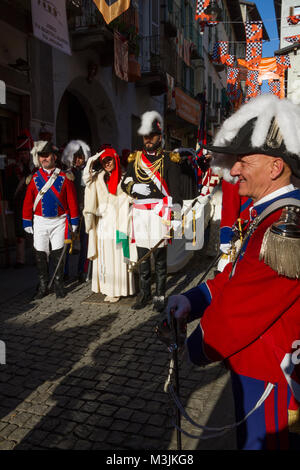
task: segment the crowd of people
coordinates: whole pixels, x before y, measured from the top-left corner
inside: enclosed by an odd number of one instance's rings
[[[223,360],[231,372],[237,424],[237,440],[239,449],[288,449],[290,444],[289,425],[299,423],[300,383],[299,358],[294,352],[300,341],[300,191],[297,186],[300,176],[300,108],[286,99],[282,100],[270,95],[264,95],[245,104],[223,123],[214,140],[206,149],[212,157],[203,164],[222,184],[223,202],[220,229],[220,259],[215,277],[182,294],[166,298],[167,252],[173,232],[181,221],[181,209],[185,197],[183,186],[191,195],[192,186],[186,183],[180,153],[165,151],[163,119],[159,113],[152,111],[143,114],[138,132],[143,137],[143,148],[130,154],[126,163],[122,165],[115,149],[105,144],[93,157],[84,141],[72,141],[64,150],[61,161],[64,167],[57,166],[59,151],[50,141],[31,142],[35,171],[27,175],[28,162],[19,147],[19,161],[27,178],[27,188],[15,169],[10,176],[19,180],[17,193],[23,200],[23,225],[25,232],[32,234],[40,285],[34,298],[46,296],[53,281],[56,297],[64,297],[63,278],[68,269],[68,252],[76,233],[80,238],[80,252],[77,275],[82,280],[87,271],[88,262],[92,263],[92,291],[105,294],[104,302],[113,302],[136,293],[134,278],[127,262],[134,262],[138,268],[139,284],[134,310],[140,310],[152,302],[155,312],[165,311],[171,324],[172,316],[184,323],[197,321],[197,326],[185,342],[185,351],[192,362],[200,366]],[[194,196],[201,196],[202,185],[192,177]],[[53,257],[55,272],[49,280],[49,260]],[[154,265],[155,291],[152,297],[151,282]],[[16,229],[17,237],[25,239],[19,225]],[[18,263],[25,262],[20,254]]]

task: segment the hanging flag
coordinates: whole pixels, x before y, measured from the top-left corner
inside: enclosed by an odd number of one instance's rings
[[[178,30],[177,29],[176,46],[176,50],[179,57],[183,58],[184,48],[184,39],[183,32]]]
[[[247,74],[247,78],[245,84],[246,86],[250,86],[250,87],[255,85],[255,87],[257,83],[258,85],[259,70],[248,70]]]
[[[128,41],[124,39],[124,38],[119,32],[115,30],[114,33],[114,68],[116,76],[120,78],[121,80],[128,81]]]
[[[212,57],[213,62],[225,64],[228,56],[229,45],[227,41],[217,41],[214,46]]]
[[[228,54],[226,59],[225,64],[229,67],[233,67],[235,65],[236,61],[236,57],[234,55]]]
[[[262,40],[262,25],[263,25],[262,21],[248,21],[245,23],[246,41],[249,42],[257,42]]]
[[[96,6],[100,12],[103,16],[106,23],[108,24],[123,13],[129,8],[130,4],[130,0],[93,0]]]
[[[294,44],[300,42],[300,35],[293,35],[295,36],[284,37],[285,40],[290,43]]]
[[[290,25],[297,25],[300,21],[300,15],[293,15],[295,16],[291,16],[287,17],[287,23]]]
[[[227,72],[227,83],[231,84],[235,84],[239,77],[239,68],[235,67],[228,67]]]
[[[254,66],[258,66],[261,61],[262,57],[262,43],[261,41],[259,42],[247,42],[246,49],[246,55],[245,59],[248,65]]]
[[[280,56],[276,56],[276,61],[278,70],[279,69],[284,69],[289,68],[291,67],[290,58],[288,54],[286,55]]]
[[[201,23],[203,27],[206,25],[211,26],[215,26],[219,23],[216,21],[211,21],[211,17],[210,16],[205,14],[204,11],[209,5],[210,4],[210,0],[197,0],[196,9],[195,19],[200,21],[200,25]]]
[[[279,97],[280,97],[281,91],[280,81],[278,80],[270,80],[268,81],[270,92],[273,94]]]
[[[190,59],[191,51],[191,41],[187,39],[184,39],[183,44],[183,59],[186,65],[189,66],[191,65]]]

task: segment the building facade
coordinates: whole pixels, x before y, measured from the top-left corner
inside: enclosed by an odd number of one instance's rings
[[[274,5],[277,19],[277,23],[280,41],[280,49],[274,52],[278,56],[288,55],[291,67],[286,70],[285,91],[285,96],[300,105],[300,24],[300,0],[275,0]]]

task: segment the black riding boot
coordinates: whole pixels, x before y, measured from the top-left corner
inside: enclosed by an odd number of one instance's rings
[[[154,253],[155,266],[156,288],[156,292],[153,301],[154,309],[159,312],[163,311],[165,306],[165,292],[166,288],[167,268],[167,246],[162,248],[158,248]]]
[[[56,294],[56,298],[64,298],[66,294],[65,295],[64,286],[64,275],[65,255],[62,260],[61,260],[57,271],[54,278],[54,290]],[[53,260],[54,270],[55,270],[58,264],[62,254],[63,250],[63,248],[57,250],[53,250],[51,254]]]
[[[48,295],[48,264],[47,253],[42,251],[39,251],[35,250],[36,261],[36,265],[38,272],[39,282],[38,289],[34,297],[34,301],[35,300],[41,299],[47,295]]]
[[[150,257],[141,263],[139,267],[139,283],[140,291],[138,295],[137,301],[132,307],[135,311],[144,308],[148,304],[151,299],[151,268]],[[141,259],[148,251],[146,248],[137,247],[138,255],[138,259]]]

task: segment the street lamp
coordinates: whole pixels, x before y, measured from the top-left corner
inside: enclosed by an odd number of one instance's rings
[[[222,11],[218,4],[219,3],[215,0],[211,0],[209,5],[208,6],[204,11],[205,14],[211,17],[211,20],[214,21],[220,20]]]

